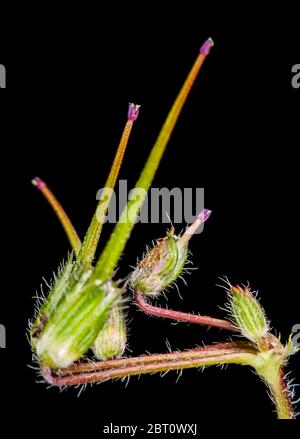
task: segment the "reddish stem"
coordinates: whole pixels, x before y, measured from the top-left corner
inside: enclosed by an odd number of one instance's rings
[[[64,369],[59,369],[59,375],[61,376],[76,373],[89,372],[110,369],[118,369],[118,368],[141,364],[145,364],[164,361],[172,361],[183,356],[189,356],[189,358],[197,357],[199,353],[204,351],[208,354],[213,354],[217,351],[241,352],[241,349],[253,352],[256,350],[246,341],[237,341],[233,342],[220,343],[213,345],[204,347],[200,347],[180,352],[174,352],[166,354],[159,354],[143,355],[136,357],[132,357],[102,361],[81,363],[75,364]]]
[[[159,307],[149,304],[142,293],[136,291],[135,297],[135,301],[138,307],[144,312],[149,315],[185,322],[201,325],[211,326],[229,330],[234,331],[238,331],[240,330],[230,322],[222,319],[213,318],[209,316],[195,315],[188,313],[181,312]]]
[[[236,362],[237,361],[244,362],[247,355],[252,356],[256,354],[256,349],[246,342],[232,342],[213,345],[206,347],[166,354],[159,354],[99,362],[91,363],[77,364],[65,369],[54,371],[47,367],[42,367],[42,373],[45,380],[50,384],[56,386],[70,386],[105,381],[111,379],[143,374],[197,367],[208,365]]]

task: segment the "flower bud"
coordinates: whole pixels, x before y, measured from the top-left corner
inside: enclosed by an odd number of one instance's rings
[[[36,344],[36,352],[41,364],[48,366],[53,369],[68,367],[74,362],[80,359],[91,347],[101,329],[105,324],[114,305],[117,304],[121,297],[121,290],[111,281],[102,282],[97,280],[87,279],[88,275],[86,272],[82,277],[67,293],[60,303],[55,311],[46,324]]]
[[[236,287],[230,287],[230,301],[228,306],[234,322],[244,336],[251,341],[260,344],[261,342],[265,338],[269,331],[269,324],[266,318],[264,310],[254,295],[248,287],[234,286]]]
[[[179,245],[179,238],[174,235],[174,230],[170,230],[165,238],[159,239],[153,249],[148,252],[143,260],[138,265],[132,274],[130,281],[132,289],[143,293],[150,296],[155,296],[172,284],[180,275],[186,262],[188,250],[187,244],[183,246]]]
[[[187,259],[188,251],[188,245],[191,238],[201,225],[208,219],[211,214],[210,210],[204,209],[197,217],[195,222],[189,227],[181,237],[175,236],[173,227],[166,237],[158,240],[156,244],[146,255],[141,261],[131,275],[130,283],[133,290],[138,291],[149,296],[156,296],[175,282],[181,274],[184,268]]]
[[[93,347],[93,351],[96,357],[100,360],[107,360],[121,357],[125,351],[127,338],[126,329],[126,324],[124,315],[120,305],[116,305],[112,310],[110,314],[108,319],[99,333],[94,343]]]

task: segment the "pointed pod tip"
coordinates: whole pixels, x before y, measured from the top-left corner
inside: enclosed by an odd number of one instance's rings
[[[32,184],[39,189],[42,189],[46,187],[46,184],[41,178],[37,177],[36,177],[31,180],[31,182]]]
[[[206,56],[210,53],[211,48],[214,46],[214,42],[212,38],[208,38],[203,44],[200,49],[200,53],[201,53]]]
[[[198,216],[198,218],[197,219],[201,221],[203,223],[207,221],[211,215],[212,213],[212,211],[208,209],[203,209]]]
[[[253,297],[253,295],[249,287],[245,286],[235,285],[237,286],[231,286],[230,289],[230,293],[233,295],[242,295],[246,296]]]
[[[137,105],[133,103],[129,103],[128,106],[128,120],[132,121],[132,122],[136,121],[136,120],[138,117],[140,109],[140,105]]]

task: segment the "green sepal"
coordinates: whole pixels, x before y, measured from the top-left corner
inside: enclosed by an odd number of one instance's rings
[[[115,306],[114,306],[105,324],[99,333],[93,345],[93,351],[96,357],[100,360],[107,360],[115,358],[120,358],[123,354],[126,348],[127,334],[126,324],[125,317],[120,304]]]
[[[40,363],[54,369],[68,367],[74,362],[78,360],[90,349],[98,334],[106,322],[108,318],[113,306],[117,304],[121,297],[121,291],[112,281],[102,282],[89,279],[90,273],[84,272],[71,289],[66,294],[59,304],[56,310],[46,325],[36,345],[36,350]]]
[[[30,335],[32,348],[35,349],[36,343],[43,329],[51,316],[54,312],[57,306],[64,295],[68,289],[68,285],[70,281],[71,274],[74,266],[74,255],[72,252],[63,266],[59,271],[58,274],[55,278],[53,286],[50,290],[47,297],[41,307],[37,311],[35,319],[30,328]]]
[[[240,330],[243,335],[249,340],[258,344],[265,338],[269,331],[269,324],[262,306],[248,287],[235,286],[230,288],[230,296],[228,308],[234,323]]]

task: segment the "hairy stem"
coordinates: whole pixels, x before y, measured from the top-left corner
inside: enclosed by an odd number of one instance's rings
[[[270,360],[265,361],[262,365],[254,366],[258,374],[263,380],[266,384],[270,390],[270,395],[273,402],[275,406],[278,419],[294,419],[295,416],[292,403],[290,394],[288,389],[288,385],[285,377],[283,365],[275,361],[271,358]]]
[[[252,361],[256,354],[256,349],[246,342],[235,342],[233,343],[225,343],[189,350],[167,354],[160,354],[100,362],[74,365],[66,369],[54,371],[44,366],[42,370],[44,379],[50,384],[57,386],[70,386],[105,381],[111,379],[137,375],[200,367],[221,364],[237,363],[240,364],[248,364]]]
[[[199,351],[203,352],[204,348],[208,355],[214,355],[216,351],[226,353],[239,352],[243,350],[249,353],[256,353],[256,348],[247,341],[237,341],[235,342],[230,342],[220,343],[203,347],[199,347],[181,352],[178,351],[166,354],[157,354],[145,355],[134,357],[129,357],[121,359],[115,359],[104,361],[80,363],[77,363],[67,368],[58,370],[60,376],[68,375],[77,373],[97,371],[124,367],[136,365],[154,363],[164,361],[174,361],[182,355],[188,355],[190,359],[199,356]]]
[[[145,313],[149,315],[165,318],[178,321],[191,323],[201,325],[211,326],[229,330],[234,331],[239,331],[237,327],[230,322],[226,320],[214,318],[209,316],[196,315],[172,310],[159,307],[149,304],[142,293],[136,291],[135,296],[135,302],[138,307]]]
[[[269,387],[275,404],[278,419],[293,419],[294,417],[293,407],[290,398],[288,390],[288,386],[285,378],[283,369],[279,369],[278,376],[276,382],[269,383]]]

